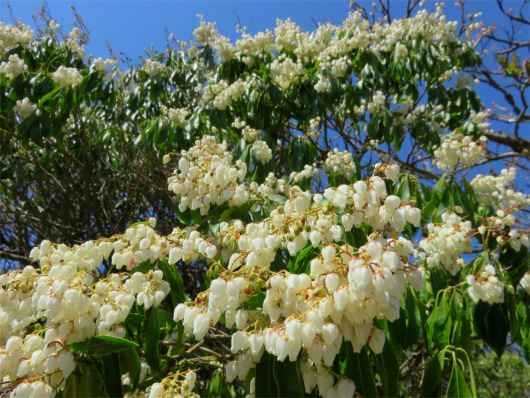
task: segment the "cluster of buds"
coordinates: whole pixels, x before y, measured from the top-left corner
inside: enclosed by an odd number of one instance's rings
[[[196,381],[196,374],[191,370],[184,373],[178,373],[165,378],[160,382],[155,383],[149,387],[147,392],[149,393],[148,398],[174,398],[172,397],[182,398],[186,397],[193,398],[199,398],[199,395],[193,393]]]
[[[509,186],[516,178],[517,170],[514,166],[501,171],[500,175],[496,176],[486,176],[479,174],[470,183],[472,187],[478,196],[478,201],[483,204],[492,206],[496,210],[504,210],[515,206],[523,208],[530,206],[530,195],[521,192],[517,192]]]
[[[83,77],[76,68],[68,68],[61,66],[53,73],[52,78],[56,83],[63,87],[67,87],[69,86],[73,87],[78,85],[83,81]]]
[[[455,167],[462,163],[469,167],[484,157],[487,140],[487,138],[482,135],[478,141],[474,141],[471,136],[465,136],[461,134],[452,134],[444,140],[441,147],[434,151],[434,154],[437,159],[433,161],[439,169],[443,170],[456,168]]]
[[[352,152],[346,151],[340,152],[336,147],[334,150],[329,152],[326,159],[322,165],[322,168],[329,173],[336,173],[345,177],[349,179],[355,174],[356,170],[356,166],[353,160]]]
[[[48,329],[43,338],[38,334],[27,335],[24,340],[18,336],[13,336],[8,339],[4,347],[0,347],[0,378],[4,383],[2,391],[6,392],[10,391],[12,397],[26,396],[30,397],[54,397],[56,389],[64,388],[66,378],[72,373],[76,366],[73,355],[68,349],[64,340],[59,338],[53,329]],[[22,383],[18,383],[25,379]]]
[[[231,166],[232,156],[226,144],[218,144],[213,136],[204,136],[187,152],[183,152],[174,175],[168,179],[169,190],[180,196],[179,211],[184,212],[189,206],[192,210],[199,209],[202,215],[208,214],[211,204],[220,205],[227,202],[232,206],[238,206],[248,201],[249,197],[248,192],[244,186],[237,185],[237,181],[243,181],[247,171],[246,163],[238,160],[235,166]]]
[[[465,278],[469,286],[467,292],[476,304],[480,299],[491,304],[496,303],[502,303],[504,300],[504,287],[496,275],[495,267],[491,263],[487,263],[481,270],[478,275],[469,275]]]
[[[442,213],[442,224],[431,223],[427,225],[428,236],[419,242],[420,249],[415,255],[423,259],[429,267],[444,269],[454,275],[460,271],[465,266],[465,262],[460,256],[464,253],[469,253],[472,251],[470,234],[472,227],[470,221],[463,221],[456,213],[448,212]]]

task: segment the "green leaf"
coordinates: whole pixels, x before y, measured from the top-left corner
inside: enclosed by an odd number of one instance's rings
[[[456,360],[453,365],[453,370],[449,382],[447,390],[447,397],[453,397],[472,398],[473,396],[466,382],[465,377]]]
[[[121,387],[122,383],[121,384],[120,364],[119,360],[118,353],[112,353],[114,354],[106,355],[101,357],[101,361],[103,366],[103,370],[102,374],[104,379],[105,387],[108,393],[112,397],[121,397],[123,396]]]
[[[38,104],[38,108],[42,108],[42,107],[47,101],[52,100],[60,92],[62,88],[58,88],[45,95],[40,99]]]
[[[418,323],[419,314],[419,310],[412,292],[413,288],[408,284],[405,296],[406,324],[407,324],[406,339],[406,347],[408,347],[415,343],[418,339],[420,334],[419,321]]]
[[[421,387],[420,397],[440,397],[442,392],[441,383],[441,377],[443,372],[444,364],[445,350],[442,350],[428,360],[423,377],[423,382]]]
[[[411,195],[410,191],[409,180],[408,175],[405,175],[402,179],[401,183],[398,188],[396,194],[398,196],[401,198],[403,203],[408,203],[410,199]]]
[[[296,274],[300,274],[306,259],[314,249],[311,243],[309,243],[309,246],[304,249],[298,254],[294,263],[294,265],[290,271],[291,272]],[[314,255],[313,258],[315,257]]]
[[[65,393],[66,397],[92,398],[97,397],[110,397],[104,387],[104,381],[101,375],[93,364],[89,364],[82,367],[82,374],[80,374],[76,371],[71,375],[71,379],[68,385],[67,391]]]
[[[269,200],[276,203],[280,205],[284,205],[288,199],[288,198],[282,195],[273,194],[269,194],[268,197]]]
[[[255,395],[256,398],[265,398],[278,397],[278,386],[275,381],[274,374],[274,369],[273,369],[275,360],[274,356],[265,351],[260,361],[256,365]]]
[[[373,355],[374,360],[378,374],[380,375],[383,388],[383,396],[388,397],[397,396],[399,376],[400,376],[399,365],[397,361],[396,354],[391,343],[388,339],[385,342],[382,353],[380,355],[376,354]]]
[[[158,347],[160,335],[160,329],[158,316],[156,308],[151,308],[148,315],[146,325],[146,331],[144,345],[144,349],[146,360],[149,366],[156,372],[160,370],[159,351]]]
[[[510,324],[507,318],[508,314],[508,309],[506,303],[501,303],[489,304],[481,300],[476,305],[473,317],[474,330],[496,353],[500,358],[507,344],[507,336],[510,330]]]
[[[87,347],[88,352],[93,355],[107,355],[118,352],[123,351],[130,348],[134,348],[138,346],[137,344],[131,341],[124,339],[116,337],[104,335],[100,335],[92,337]]]
[[[178,201],[175,201],[175,210],[178,218],[181,223],[187,226],[191,226],[191,221],[190,208],[186,209],[186,211],[182,212],[181,212],[179,208]]]
[[[151,267],[150,260],[145,260],[147,261],[143,261],[137,264],[131,269],[130,273],[133,274],[136,272],[140,272],[144,274],[145,274],[151,270]]]
[[[254,295],[247,300],[244,304],[245,309],[250,310],[261,310],[262,308],[263,302],[266,296],[266,292],[261,292],[259,293]]]
[[[364,398],[373,397],[378,397],[377,389],[373,375],[371,362],[366,346],[362,349],[360,353],[355,353],[350,342],[344,342],[341,348],[342,353],[341,354],[340,369],[342,374],[355,382],[357,392]]]
[[[214,397],[221,397],[221,390],[223,382],[224,375],[221,369],[216,369],[218,370],[215,370],[211,378],[209,386],[209,391],[213,398]]]
[[[236,219],[245,220],[245,218],[249,213],[252,208],[258,201],[259,200],[252,200],[237,208],[234,209],[236,210],[232,213],[231,218]]]
[[[133,392],[136,390],[140,378],[141,368],[141,363],[137,351],[133,348],[129,348],[129,349],[122,351],[117,354],[121,373],[129,373],[130,383],[130,391]]]
[[[443,174],[441,178],[437,181],[432,190],[432,195],[437,198],[441,200],[444,192],[445,190],[445,186],[447,174],[449,172],[447,172]]]
[[[299,369],[297,360],[291,363],[288,358],[281,362],[274,359],[273,368],[274,378],[278,387],[278,397],[305,397],[305,391]]]
[[[163,260],[164,261],[159,261],[158,266],[162,270],[163,274],[163,279],[169,283],[171,288],[170,292],[174,308],[180,303],[188,301],[188,297],[187,297],[185,292],[183,280],[175,265],[170,265],[167,261]]]

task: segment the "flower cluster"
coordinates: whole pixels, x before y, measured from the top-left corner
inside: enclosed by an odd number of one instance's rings
[[[149,76],[154,76],[164,71],[165,70],[165,66],[159,62],[151,60],[152,59],[146,59],[146,60],[142,68],[142,70],[146,72]]]
[[[17,105],[14,108],[15,111],[17,111],[22,119],[26,119],[32,115],[35,111],[37,108],[37,106],[32,104],[29,100],[28,98],[25,98],[21,101],[17,101]]]
[[[193,394],[192,392],[195,386],[197,375],[192,371],[188,371],[188,372],[171,375],[165,378],[160,382],[155,383],[149,387],[148,391],[149,393],[148,398],[170,398],[174,397],[181,398],[185,397],[194,398],[199,398],[198,394]]]
[[[465,264],[464,260],[459,256],[463,253],[470,253],[472,250],[470,232],[472,228],[470,221],[464,221],[456,213],[448,212],[442,213],[442,224],[431,223],[427,225],[428,233],[428,237],[421,240],[419,244],[421,250],[417,254],[421,259],[425,260],[426,264],[430,267],[445,269],[453,275],[459,272]]]
[[[525,208],[530,206],[530,195],[521,192],[517,192],[510,187],[511,182],[515,181],[517,170],[514,166],[501,171],[500,175],[496,176],[486,176],[479,174],[471,181],[471,185],[478,195],[478,201],[483,204],[490,205],[496,210],[504,210],[515,206]]]
[[[284,90],[288,89],[291,84],[299,80],[300,76],[304,73],[304,68],[301,62],[295,62],[284,54],[276,58],[270,65],[271,75],[274,83],[278,85]]]
[[[14,54],[9,56],[8,62],[2,62],[0,65],[0,74],[5,74],[8,79],[12,79],[21,74],[25,72],[29,67],[19,58],[17,54]]]
[[[230,246],[233,250],[226,270],[193,302],[177,305],[173,319],[183,322],[185,333],[192,333],[200,341],[224,313],[227,328],[235,325],[239,331],[232,336],[232,351],[243,351],[235,360],[227,365],[227,380],[237,377],[243,380],[265,350],[281,360],[296,360],[301,350],[311,359],[305,364],[304,379],[309,393],[317,383],[323,389],[322,396],[330,396],[336,391],[354,392],[354,384],[346,380],[335,380],[330,370],[343,340],[351,341],[356,352],[368,343],[375,352],[381,352],[384,342],[384,333],[372,324],[373,317],[385,317],[392,321],[399,317],[399,301],[405,290],[405,280],[417,288],[421,287],[423,270],[407,261],[413,250],[411,242],[403,238],[384,237],[385,232],[376,232],[369,237],[369,242],[356,252],[350,245],[336,246],[333,242],[341,239],[342,231],[337,215],[330,209],[337,207],[347,210],[341,221],[346,231],[363,222],[376,228],[381,228],[388,222],[400,231],[407,221],[419,226],[421,212],[394,196],[388,196],[384,182],[380,177],[372,176],[366,181],[359,181],[353,185],[327,189],[324,193],[329,203],[325,204],[321,195],[312,195],[295,187],[291,188],[290,198],[284,205],[272,211],[270,218],[245,226],[240,220],[220,227],[224,238],[216,242],[221,246]],[[325,246],[310,265],[309,274],[273,273],[268,269],[278,250],[286,248],[291,256],[301,251],[310,242],[317,251],[319,243]],[[245,308],[245,301],[265,287],[266,293],[262,311]],[[388,167],[391,175],[396,168]],[[381,207],[381,199],[387,200]]]
[[[272,152],[265,141],[255,141],[253,145],[252,146],[252,152],[255,157],[262,163],[264,164],[269,162],[272,158]]]
[[[353,155],[348,151],[339,152],[338,148],[333,149],[335,150],[329,152],[325,161],[322,166],[323,169],[329,173],[336,173],[345,177],[349,179],[354,175],[356,171],[356,167],[353,159]]]
[[[300,182],[305,179],[309,179],[313,178],[318,171],[316,164],[312,164],[314,165],[305,165],[303,170],[299,172],[293,172],[291,173],[289,178],[295,183],[296,183]]]
[[[106,69],[107,67],[111,66],[115,66],[117,65],[117,61],[112,59],[108,59],[104,60],[100,57],[99,57],[92,62],[91,69],[93,69],[98,71],[102,71]]]
[[[186,121],[186,117],[190,114],[189,110],[186,108],[178,108],[180,109],[169,108],[163,105],[162,104],[161,109],[162,113],[166,115],[172,122],[177,123],[180,125],[184,125]]]
[[[2,22],[0,22],[0,56],[6,53],[7,49],[14,47],[17,44],[26,45],[31,42],[34,36],[34,31],[30,29],[30,27],[24,24],[19,22],[17,26],[11,25],[6,25]]]
[[[216,23],[205,23],[202,15],[199,14],[196,16],[200,18],[200,26],[193,31],[193,34],[198,44],[208,44],[216,51],[220,61],[225,60],[229,60],[234,57],[235,47],[230,43],[229,39],[220,35],[215,27]]]
[[[202,102],[207,103],[212,102],[215,108],[221,110],[225,110],[231,100],[239,99],[245,92],[252,83],[252,78],[247,80],[238,80],[231,84],[224,80],[222,80],[215,84],[211,84],[205,87]]]
[[[4,347],[0,348],[0,377],[7,386],[2,388],[4,392],[11,390],[11,396],[33,396],[38,397],[45,396],[52,397],[56,395],[53,389],[64,388],[66,378],[72,373],[76,366],[73,355],[68,348],[64,339],[58,338],[51,328],[43,337],[38,334],[32,334],[25,337],[13,336],[8,339]],[[20,384],[16,384],[17,380],[28,379]],[[34,374],[43,376],[33,378]]]
[[[237,185],[237,181],[243,181],[247,171],[246,164],[238,159],[235,166],[231,166],[232,154],[227,149],[227,144],[218,144],[213,136],[204,136],[201,140],[197,140],[196,145],[187,152],[183,152],[174,176],[168,179],[169,190],[180,196],[179,210],[183,212],[189,207],[193,210],[200,209],[201,214],[206,215],[212,203],[220,205],[228,201],[231,206],[238,206],[248,201],[249,195],[245,187]]]
[[[281,194],[288,197],[290,196],[290,190],[292,187],[283,179],[277,179],[273,173],[269,173],[263,184],[257,184],[256,182],[252,182],[249,187],[249,192],[256,192],[261,196],[265,195],[274,194]]]
[[[502,303],[504,300],[504,288],[502,283],[501,283],[496,275],[495,267],[491,263],[487,263],[481,270],[478,275],[469,275],[465,278],[469,286],[467,291],[475,303],[482,300],[491,304],[496,303]]]
[[[320,76],[319,80],[315,85],[314,87],[317,92],[321,93],[327,91],[330,85],[329,79],[324,76]]]
[[[321,122],[321,117],[317,117],[312,119],[309,122],[309,128],[307,132],[306,131],[306,136],[310,138],[311,139],[315,139],[319,136],[320,132],[317,127],[319,127]]]
[[[437,159],[432,163],[436,163],[436,166],[442,170],[452,169],[463,163],[468,167],[469,167],[485,156],[485,151],[487,139],[483,136],[477,141],[473,141],[473,137],[460,134],[456,135],[452,134],[444,140],[441,147],[434,151],[434,154]]]
[[[82,76],[76,68],[65,68],[64,66],[60,66],[57,71],[53,72],[52,79],[62,87],[72,86],[72,87],[76,86],[82,82],[83,78]]]

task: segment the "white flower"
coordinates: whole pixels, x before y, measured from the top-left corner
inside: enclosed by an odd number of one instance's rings
[[[82,82],[83,78],[79,72],[76,68],[65,68],[64,66],[60,66],[58,70],[53,73],[52,78],[54,81],[63,87],[72,86],[72,87],[76,86]]]
[[[37,108],[37,106],[32,104],[29,100],[28,98],[25,98],[21,101],[17,101],[17,105],[13,108],[17,111],[22,119],[26,119],[32,115],[35,111]]]

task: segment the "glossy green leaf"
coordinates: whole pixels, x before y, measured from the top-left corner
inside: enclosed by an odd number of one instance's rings
[[[159,353],[159,349],[160,329],[158,316],[156,308],[151,308],[148,312],[146,326],[146,331],[144,345],[144,351],[147,363],[156,373],[160,368]]]
[[[137,352],[135,348],[131,348],[126,350],[122,351],[117,354],[120,368],[122,374],[129,373],[130,383],[130,391],[133,392],[136,390],[138,383],[140,379],[141,368],[141,364],[140,359]]]
[[[262,292],[255,294],[247,300],[244,304],[244,308],[248,310],[261,310],[263,305],[263,302],[265,298],[266,294],[265,292]]]
[[[507,336],[510,330],[510,325],[508,317],[508,311],[506,303],[501,303],[489,304],[481,300],[476,304],[473,316],[473,323],[475,332],[495,351],[498,356],[501,356],[507,344]]]
[[[104,379],[105,387],[109,396],[114,397],[122,397],[121,379],[120,364],[118,353],[114,353],[109,355],[105,355],[101,357],[101,360],[103,367],[102,375]]]
[[[188,301],[188,297],[186,295],[184,287],[184,283],[182,278],[175,265],[170,265],[166,260],[162,260],[157,264],[163,273],[163,279],[169,283],[171,288],[170,293],[173,303],[174,308],[180,303]]]
[[[82,367],[82,374],[80,374],[76,371],[71,376],[65,395],[67,397],[92,398],[97,397],[109,397],[105,387],[103,378],[99,372],[93,364],[90,363]]]
[[[360,353],[355,353],[350,342],[344,342],[341,348],[342,353],[341,354],[340,369],[342,374],[354,381],[356,387],[356,391],[360,393],[362,397],[378,397],[377,389],[373,375],[372,366],[367,348],[364,346]]]
[[[274,359],[273,367],[274,379],[278,387],[278,397],[305,397],[305,391],[298,365],[298,361],[291,362],[288,358],[281,362]]]
[[[450,377],[448,386],[447,391],[447,397],[456,398],[474,398],[466,382],[464,374],[458,365],[458,363],[454,363],[452,373]]]
[[[87,347],[88,352],[92,355],[106,355],[126,350],[130,348],[134,348],[138,346],[137,344],[131,341],[124,339],[116,337],[104,335],[101,335],[92,337]]]
[[[423,383],[422,381],[420,396],[423,397],[440,397],[442,392],[441,379],[444,367],[444,363],[445,351],[441,351],[435,355],[430,358],[427,362],[424,375],[423,376]]]
[[[255,395],[256,398],[265,398],[278,397],[278,387],[274,377],[274,368],[275,357],[267,352],[265,351],[260,361],[256,365]]]
[[[387,339],[385,342],[382,353],[373,355],[374,360],[378,374],[380,375],[383,388],[383,396],[388,397],[397,396],[400,373],[399,366],[395,352],[390,341]]]

